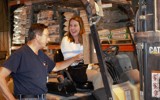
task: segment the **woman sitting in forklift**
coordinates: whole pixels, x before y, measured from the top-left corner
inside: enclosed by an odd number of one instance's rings
[[[84,24],[82,18],[80,16],[74,15],[69,21],[68,29],[68,33],[64,36],[61,42],[61,49],[64,59],[65,60],[73,57],[78,54],[84,55],[83,54],[83,39],[82,35],[85,33]],[[95,70],[87,69],[88,65],[84,65],[83,60],[83,59],[80,61],[78,61],[71,64],[68,68],[68,70],[73,80],[76,84],[81,83],[83,83],[91,81],[93,84],[94,90],[98,89],[103,87],[103,84],[101,74],[99,71]]]

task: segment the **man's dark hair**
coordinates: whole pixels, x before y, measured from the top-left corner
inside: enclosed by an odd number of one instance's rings
[[[46,28],[48,27],[43,24],[37,23],[33,23],[35,24],[32,24],[28,32],[28,36],[27,41],[33,40],[35,38],[36,34],[42,35],[43,32],[45,28]]]

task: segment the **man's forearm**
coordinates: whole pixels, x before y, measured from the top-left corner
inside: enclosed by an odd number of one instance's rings
[[[69,59],[59,62],[57,62],[55,68],[54,67],[53,71],[57,71],[62,70],[66,68],[76,61],[79,61],[83,59],[83,54],[81,53]]]
[[[76,61],[75,58],[76,57],[72,57],[72,58],[59,62],[57,62],[55,68],[54,67],[53,71],[57,71],[62,70],[66,68]]]
[[[6,100],[16,100],[13,95],[10,91],[9,89],[6,81],[5,78],[1,77],[0,78],[0,90],[2,94]]]

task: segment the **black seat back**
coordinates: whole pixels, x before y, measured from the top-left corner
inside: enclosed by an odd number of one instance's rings
[[[54,51],[54,62],[59,62],[64,60],[63,53],[62,55],[61,49],[58,49]]]

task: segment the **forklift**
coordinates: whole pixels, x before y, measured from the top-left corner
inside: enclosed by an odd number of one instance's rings
[[[90,39],[91,43],[89,44],[93,44],[93,45],[90,50],[95,50],[96,52],[96,56],[93,54],[91,54],[89,58],[97,57],[97,61],[100,68],[100,72],[103,80],[104,88],[101,88],[93,91],[93,90],[85,92],[83,93],[86,95],[75,97],[76,92],[77,92],[75,88],[71,88],[70,86],[75,87],[73,86],[72,82],[67,88],[66,86],[67,89],[63,91],[63,94],[67,94],[68,92],[68,96],[60,98],[66,100],[66,99],[71,100],[143,100],[140,97],[139,93],[140,89],[139,76],[139,71],[137,70],[132,69],[132,65],[129,56],[128,56],[124,54],[118,54],[119,47],[117,46],[112,46],[103,51],[102,52],[100,41],[97,30],[96,25],[103,15],[102,3],[101,0],[95,0],[97,1],[91,0],[81,0],[86,10],[87,15],[90,26],[91,34],[84,36],[89,38],[86,39]],[[55,87],[53,90],[53,84],[51,83],[49,84],[48,85],[49,93],[55,93]],[[137,58],[136,52],[136,47],[130,31],[129,32],[133,45],[134,45],[135,55]],[[72,80],[68,74],[67,72],[67,76],[69,77],[69,80]],[[62,83],[66,81],[58,81]],[[137,67],[139,63],[138,64],[138,58],[137,60]],[[93,62],[89,62],[91,63],[95,63],[94,60]],[[62,93],[58,93],[59,96]],[[96,3],[98,5],[95,5],[95,1]],[[97,13],[97,9],[98,7],[98,11]],[[91,52],[93,53],[93,51],[89,51]],[[70,91],[71,95],[69,93]]]

